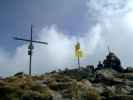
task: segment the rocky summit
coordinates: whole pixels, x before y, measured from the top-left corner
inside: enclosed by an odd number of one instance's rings
[[[0,78],[0,100],[133,100],[133,68],[129,67],[125,69],[122,67],[120,59],[113,53],[111,51],[107,56],[103,62],[99,61],[99,63],[96,68],[92,65],[89,65],[85,67],[81,67],[80,69],[68,69],[56,71],[53,71],[42,75],[34,76],[29,76],[21,72],[9,77],[5,78]]]

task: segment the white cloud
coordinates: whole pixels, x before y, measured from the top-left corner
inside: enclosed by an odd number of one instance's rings
[[[96,15],[95,20],[98,20],[98,22],[101,26],[100,25],[101,31],[101,37],[106,44],[107,45],[105,46],[110,45],[111,49],[122,59],[123,65],[129,66],[127,65],[133,65],[132,61],[133,57],[133,51],[132,53],[133,47],[132,48],[133,36],[133,23],[132,25],[133,19],[132,21],[133,13],[133,2],[130,0],[95,0],[88,0],[89,11],[90,10],[94,12],[91,12],[92,15],[96,13],[97,13],[97,17]],[[99,45],[99,41],[98,44],[96,45]],[[104,43],[103,45],[105,45]],[[97,47],[96,49],[98,49]]]
[[[131,5],[129,2],[129,0],[99,0],[101,1],[97,0],[88,0],[89,2],[87,4],[89,8],[90,12],[91,10],[93,14],[99,15],[102,16],[100,15],[105,16],[111,16],[113,14],[114,17],[114,13],[115,14],[128,11],[130,7],[129,8],[129,4]]]

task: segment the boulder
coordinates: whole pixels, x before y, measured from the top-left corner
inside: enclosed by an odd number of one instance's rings
[[[119,72],[123,72],[124,70],[121,65],[121,61],[120,60],[113,52],[109,52],[109,53],[106,57],[106,58],[103,62],[104,69],[105,68],[111,68]]]

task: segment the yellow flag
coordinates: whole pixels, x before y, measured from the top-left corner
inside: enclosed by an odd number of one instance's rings
[[[77,44],[75,46],[75,56],[80,58],[83,57],[83,53],[80,49],[80,43],[78,41]]]
[[[80,49],[80,43],[78,41],[77,44],[75,46],[75,51],[81,50]]]

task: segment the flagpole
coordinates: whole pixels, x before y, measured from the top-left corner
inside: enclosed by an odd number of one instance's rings
[[[80,59],[78,54],[78,64],[80,70]]]

